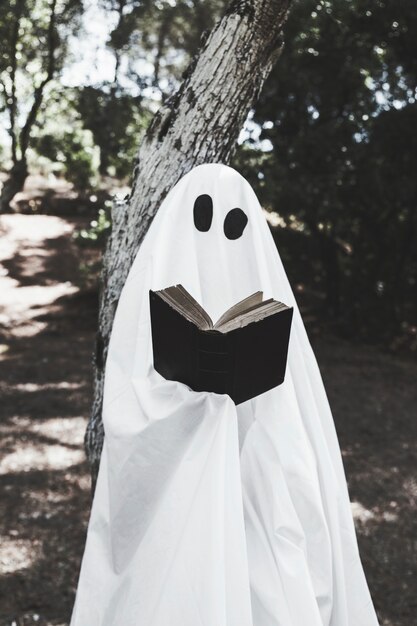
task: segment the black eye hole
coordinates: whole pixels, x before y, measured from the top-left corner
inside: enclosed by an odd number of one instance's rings
[[[248,222],[248,219],[245,213],[239,208],[234,208],[228,212],[224,221],[224,231],[225,235],[228,239],[233,240],[238,239],[242,234]]]
[[[212,221],[213,215],[213,204],[211,196],[207,194],[202,194],[197,197],[194,204],[193,214],[195,227],[202,232],[206,232],[210,229]]]

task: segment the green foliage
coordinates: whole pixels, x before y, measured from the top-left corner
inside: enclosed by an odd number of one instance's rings
[[[51,161],[53,165],[52,169],[55,173],[63,175],[67,180],[73,183],[76,189],[83,191],[90,189],[93,186],[96,175],[96,170],[94,162],[96,155],[90,132],[78,128],[48,134],[42,133],[34,142],[34,147],[38,155],[45,157]]]
[[[319,260],[318,273],[309,277],[308,266],[301,270],[298,276],[301,281],[319,284],[326,294],[325,310],[339,320],[350,333],[364,332],[379,337],[403,325],[411,329],[416,322],[417,258],[416,254],[417,148],[415,129],[417,122],[416,91],[417,61],[417,5],[409,0],[399,3],[392,0],[338,0],[334,2],[305,2],[297,4],[288,24],[285,51],[267,83],[255,111],[254,121],[262,127],[259,140],[240,150],[237,160],[256,185],[264,205],[277,212],[290,228],[296,218],[299,236],[315,241],[315,256]],[[261,141],[268,141],[270,151],[261,155],[257,147]],[[256,167],[256,153],[261,156]]]
[[[132,171],[132,165],[142,134],[151,118],[151,112],[142,106],[142,99],[108,85],[103,85],[99,87],[87,86],[79,90],[76,106],[84,127],[92,132],[95,143],[100,149],[100,163],[99,170],[102,175],[109,175],[124,178],[130,176]]]
[[[24,159],[27,148],[30,144],[31,132],[44,97],[46,88],[50,81],[61,72],[66,57],[68,38],[79,28],[83,5],[81,0],[11,0],[0,4],[0,109],[7,111],[8,129],[12,142],[12,157],[14,162],[19,159]]]
[[[75,231],[73,237],[78,245],[90,247],[103,247],[105,239],[111,226],[111,201],[106,201],[104,206],[98,210],[97,218],[91,221],[89,228]]]

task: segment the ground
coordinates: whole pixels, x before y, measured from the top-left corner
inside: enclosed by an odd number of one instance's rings
[[[0,253],[0,383],[1,387],[0,492],[2,510],[0,516],[0,626],[68,625],[75,593],[90,507],[90,480],[83,447],[83,438],[92,395],[92,355],[97,315],[97,290],[82,286],[80,264],[87,253],[80,250],[71,237],[73,230],[85,226],[85,218],[49,215],[16,215],[0,217],[1,248]],[[417,422],[415,418],[417,365],[407,358],[393,357],[381,348],[353,345],[326,332],[318,333],[308,327],[331,404],[341,447],[363,565],[381,626],[412,626],[417,623],[416,564],[416,515],[417,487],[415,449]]]

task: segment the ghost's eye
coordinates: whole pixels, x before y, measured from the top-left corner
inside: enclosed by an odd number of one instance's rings
[[[198,196],[196,200],[195,200],[193,213],[195,226],[198,230],[202,232],[206,232],[210,229],[212,221],[213,215],[213,204],[211,196],[207,194],[203,194]]]
[[[228,212],[224,221],[224,231],[225,235],[228,239],[233,240],[238,239],[242,234],[248,222],[248,219],[245,213],[239,208],[234,208]]]

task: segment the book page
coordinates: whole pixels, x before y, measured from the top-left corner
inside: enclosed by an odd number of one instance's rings
[[[214,326],[210,317],[202,307],[181,284],[178,284],[155,292],[171,306],[187,319],[203,330],[209,330],[213,329],[225,333],[248,324],[252,322],[260,320],[281,310],[289,308],[288,306],[271,298],[262,302],[263,292],[261,291],[255,292],[237,303],[228,309],[219,319]]]
[[[206,330],[213,328],[213,323],[210,317],[201,306],[181,284],[172,286],[157,292],[164,300],[190,321],[195,324],[201,329]]]
[[[213,328],[218,330],[221,325],[236,317],[242,313],[262,304],[263,292],[261,291],[257,291],[237,303],[231,307],[227,310],[222,315],[217,321],[214,325]]]
[[[289,308],[288,306],[283,303],[276,301],[271,298],[252,307],[249,311],[245,311],[233,318],[219,325],[216,324],[214,328],[224,333],[243,327],[250,323],[262,320],[264,318]]]

